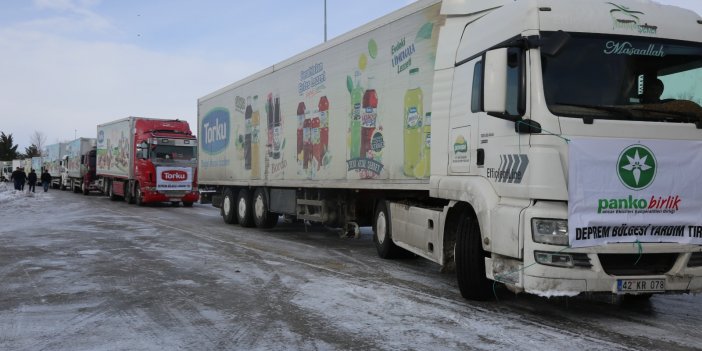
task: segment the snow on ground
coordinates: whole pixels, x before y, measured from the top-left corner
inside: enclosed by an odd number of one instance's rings
[[[37,186],[34,193],[28,192],[28,186],[25,185],[24,191],[15,190],[12,182],[0,182],[0,205],[11,204],[15,204],[19,200],[25,199],[28,201],[45,201],[52,198],[51,194],[50,196],[51,189],[44,194],[42,186]],[[22,203],[17,205],[23,205]]]

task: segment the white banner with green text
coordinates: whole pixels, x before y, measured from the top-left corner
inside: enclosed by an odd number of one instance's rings
[[[568,219],[569,241],[571,247],[583,247],[622,242],[666,242],[702,244],[702,141],[610,139],[572,139],[569,144],[569,187]]]

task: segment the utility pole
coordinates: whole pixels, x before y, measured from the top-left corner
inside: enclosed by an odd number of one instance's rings
[[[324,42],[328,41],[327,40],[327,0],[324,0]]]

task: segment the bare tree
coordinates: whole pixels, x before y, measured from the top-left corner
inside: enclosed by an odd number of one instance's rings
[[[30,137],[30,143],[34,146],[36,146],[37,152],[38,150],[40,156],[41,156],[43,152],[46,145],[46,141],[47,137],[42,132],[38,131],[35,130],[33,134]]]

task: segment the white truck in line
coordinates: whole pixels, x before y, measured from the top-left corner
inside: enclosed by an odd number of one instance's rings
[[[63,170],[61,174],[61,189],[69,189],[76,193],[81,192],[86,195],[92,190],[99,190],[96,186],[94,182],[85,179],[86,174],[90,171],[90,152],[96,150],[96,138],[84,138],[82,137],[66,143],[66,152],[62,160]],[[93,163],[93,173],[95,167]]]
[[[65,171],[65,167],[64,163],[67,149],[68,143],[64,142],[60,142],[54,144],[48,145],[43,153],[44,159],[44,167],[50,174],[52,178],[51,185],[52,188],[58,188],[62,187],[63,174]]]
[[[417,2],[199,99],[198,116],[200,191],[220,209],[225,222],[267,228],[276,224],[279,214],[354,229],[359,225],[372,225],[378,254],[389,259],[406,250],[456,272],[460,292],[467,299],[490,299],[494,280],[512,290],[548,296],[572,296],[582,293],[611,293],[647,297],[654,293],[702,291],[702,189],[697,180],[702,164],[702,19],[691,11],[641,0],[598,1],[586,0],[428,0]]]
[[[10,180],[12,173],[14,170],[12,167],[12,161],[0,161],[0,181],[6,182]]]

